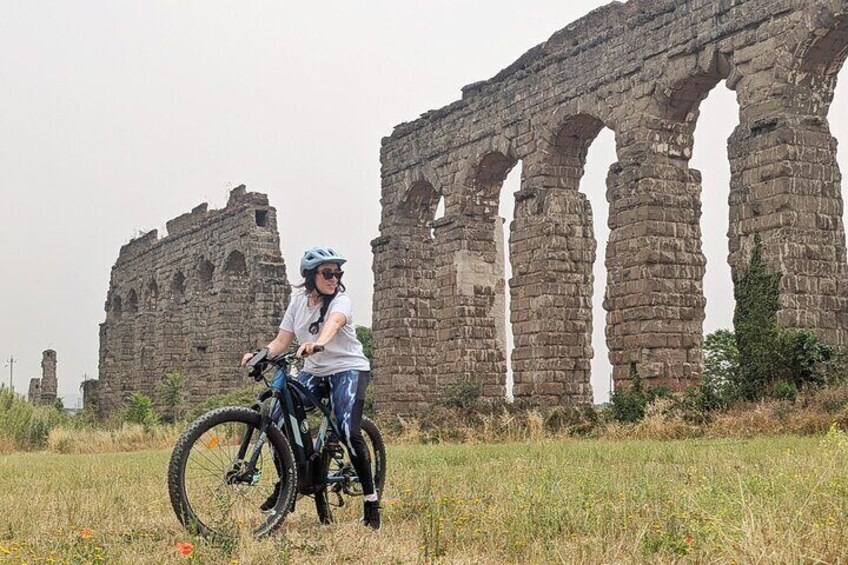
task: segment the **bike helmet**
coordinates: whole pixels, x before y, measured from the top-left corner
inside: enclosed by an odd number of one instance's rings
[[[324,263],[329,262],[335,263],[340,266],[347,261],[343,258],[331,248],[327,247],[314,247],[305,251],[300,263],[300,272],[302,277],[306,278],[306,273]]]

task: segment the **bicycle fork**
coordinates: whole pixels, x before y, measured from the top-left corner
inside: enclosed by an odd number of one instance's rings
[[[261,412],[261,423],[258,429],[260,434],[253,447],[249,460],[245,461],[245,457],[254,434],[255,428],[248,426],[240,445],[232,469],[227,474],[227,482],[230,484],[241,483],[247,483],[253,486],[257,484],[261,477],[261,471],[257,469],[257,464],[263,448],[267,440],[267,430],[270,423],[270,418],[267,411],[263,409]],[[272,403],[280,401],[274,399]]]

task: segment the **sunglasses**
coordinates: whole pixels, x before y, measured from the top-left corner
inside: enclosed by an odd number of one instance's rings
[[[329,281],[335,278],[341,281],[344,272],[340,270],[335,271],[327,269],[319,271],[324,280]]]

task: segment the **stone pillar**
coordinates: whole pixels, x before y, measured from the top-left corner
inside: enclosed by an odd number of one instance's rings
[[[611,232],[607,252],[608,282],[604,305],[607,312],[607,337],[616,388],[628,380],[631,364],[635,363],[638,373],[652,386],[664,386],[677,391],[697,382],[703,362],[701,349],[704,313],[703,279],[706,261],[701,249],[700,224],[700,174],[688,168],[686,153],[672,142],[673,127],[669,124],[655,124],[651,127],[639,123],[625,128],[620,135],[619,162],[611,167],[607,182]]]
[[[41,378],[31,378],[29,383],[28,394],[28,400],[30,404],[36,405],[41,403]]]
[[[577,190],[586,154],[584,148],[579,152],[567,152],[556,165],[534,161],[542,155],[525,158],[525,172],[521,190],[516,196],[516,213],[510,240],[510,255],[513,266],[512,293],[512,316],[515,344],[512,357],[515,398],[527,400],[537,405],[591,404],[593,399],[590,377],[592,355],[592,320],[593,266],[596,250],[590,201]],[[600,130],[598,126],[589,140]]]
[[[735,277],[749,260],[755,234],[760,233],[763,245],[763,256],[773,269],[781,271],[779,324],[784,327],[814,329],[827,344],[848,346],[848,271],[842,214],[843,204],[840,189],[841,176],[836,159],[837,142],[830,133],[826,119],[827,104],[822,104],[822,98],[831,99],[832,89],[823,94],[814,88],[774,84],[774,78],[748,77],[740,86],[741,120],[729,143],[731,164],[730,229],[730,261]],[[765,90],[763,84],[772,85]]]
[[[418,413],[429,405],[434,388],[432,366],[435,362],[436,346],[435,324],[432,307],[432,244],[428,234],[383,236],[372,241],[374,284],[372,327],[374,345],[372,366],[375,406],[380,411],[402,414]]]
[[[57,360],[56,351],[50,349],[43,351],[42,368],[42,374],[40,396],[40,404],[53,404],[57,398]]]
[[[385,207],[380,236],[372,241],[374,286],[372,322],[373,342],[372,382],[375,406],[379,411],[400,414],[420,414],[431,402],[436,393],[434,368],[437,361],[436,327],[433,290],[434,279],[432,222],[439,196],[428,182],[417,183],[407,190],[403,183],[392,183],[391,179],[384,179],[384,195],[389,194],[398,199],[395,206]]]
[[[481,398],[494,401],[505,398],[506,362],[503,245],[503,220],[496,215],[497,205],[474,213],[472,204],[465,213],[447,216],[435,226],[436,306],[438,351],[437,394],[443,393],[446,386],[462,381],[481,385]]]

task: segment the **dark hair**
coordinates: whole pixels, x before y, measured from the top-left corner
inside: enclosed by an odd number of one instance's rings
[[[335,298],[339,291],[347,291],[344,285],[339,279],[336,291],[330,295],[323,294],[319,290],[318,293],[322,300],[322,305],[320,311],[318,320],[312,324],[309,328],[310,333],[317,334],[321,324],[323,324],[325,316],[331,302]],[[301,284],[295,286],[295,288],[304,288],[308,294],[317,289],[316,283],[317,267],[307,271],[304,280]],[[314,326],[315,332],[312,331]]]

